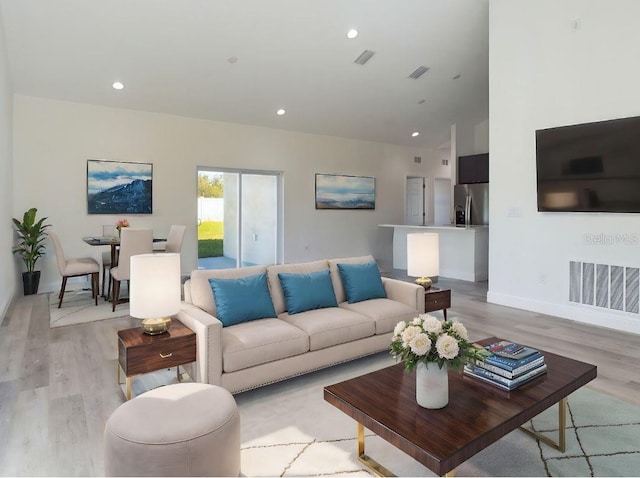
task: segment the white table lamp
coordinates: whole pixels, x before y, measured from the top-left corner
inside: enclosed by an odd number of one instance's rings
[[[407,234],[407,259],[408,267],[407,274],[411,277],[418,277],[415,282],[427,289],[432,285],[431,277],[439,276],[439,235],[436,233],[420,233],[416,234]]]
[[[170,327],[170,315],[176,314],[181,309],[181,301],[180,254],[174,253],[163,253],[161,254],[142,254],[132,256],[130,264],[130,316],[143,319],[142,326],[145,333],[152,335],[163,333]]]

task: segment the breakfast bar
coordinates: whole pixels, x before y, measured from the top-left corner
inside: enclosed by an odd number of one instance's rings
[[[439,243],[440,257],[440,276],[448,278],[470,281],[483,281],[488,280],[488,252],[489,226],[484,225],[464,227],[448,226],[422,226],[383,224],[378,227],[393,228],[393,269],[407,269],[407,234],[416,233],[438,233],[440,237]]]

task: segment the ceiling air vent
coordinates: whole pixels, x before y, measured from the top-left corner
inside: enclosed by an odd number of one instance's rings
[[[417,79],[429,70],[430,68],[424,66],[420,66],[414,70],[409,76],[409,78],[416,79]]]
[[[355,63],[362,65],[366,64],[375,53],[374,51],[366,50],[364,50],[356,59],[354,62]]]

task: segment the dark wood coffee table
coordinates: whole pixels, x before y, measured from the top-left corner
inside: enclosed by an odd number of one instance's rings
[[[358,452],[359,460],[380,476],[393,476],[387,469],[365,454],[364,431],[365,427],[412,457],[439,475],[447,474],[471,457],[553,405],[559,404],[559,441],[555,443],[546,437],[541,437],[528,430],[522,429],[564,452],[566,421],[566,396],[597,377],[596,366],[557,355],[542,350],[547,367],[547,373],[512,391],[508,392],[465,375],[449,370],[449,403],[444,409],[428,410],[417,405],[415,398],[415,373],[406,372],[402,363],[324,388],[324,399],[357,421]],[[502,340],[493,336],[478,343],[484,345]]]

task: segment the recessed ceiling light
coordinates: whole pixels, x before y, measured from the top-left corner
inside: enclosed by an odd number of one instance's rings
[[[231,64],[234,64],[238,62],[238,58],[234,56],[227,58],[227,62]]]
[[[117,81],[112,84],[112,87],[117,90],[121,90],[124,88],[124,84],[122,82],[118,81]]]
[[[286,110],[281,108],[276,111],[276,114],[280,116],[285,115],[286,111]]]
[[[356,38],[358,36],[359,32],[355,29],[351,29],[346,33],[347,38],[352,39]]]
[[[414,132],[410,135],[413,137],[415,137],[419,136],[420,133],[418,132]]]

